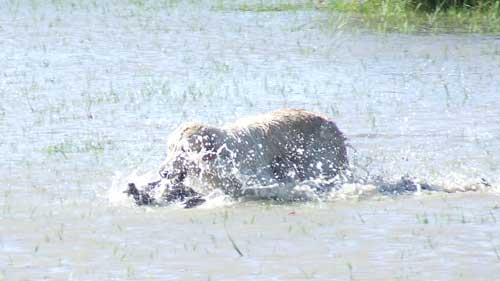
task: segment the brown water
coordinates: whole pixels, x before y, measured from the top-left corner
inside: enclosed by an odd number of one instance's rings
[[[0,6],[0,161],[0,280],[307,280],[497,280],[500,273],[500,138],[500,40],[498,36],[450,34],[442,35],[375,34],[368,30],[345,25],[343,17],[317,11],[253,12],[220,9],[220,2],[164,2],[156,7],[140,1],[99,3],[72,1],[1,1]],[[350,184],[326,198],[305,203],[236,202],[217,197],[201,208],[186,211],[175,207],[137,208],[122,200],[120,192],[127,179],[154,170],[165,155],[165,140],[176,125],[192,119],[217,124],[282,107],[298,107],[324,114],[336,120],[354,148],[349,154],[358,178],[379,178],[388,183],[407,175],[417,181],[434,185],[445,191],[425,192],[394,196],[382,194],[371,184]]]

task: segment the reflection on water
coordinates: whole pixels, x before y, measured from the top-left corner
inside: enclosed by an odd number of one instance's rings
[[[494,280],[500,272],[499,208],[500,170],[500,41],[493,35],[421,35],[377,34],[355,27],[342,28],[342,18],[313,10],[263,13],[219,10],[212,2],[143,1],[92,3],[65,1],[11,1],[0,7],[0,158],[2,186],[0,197],[0,280],[182,279],[227,280],[241,279],[398,280]],[[166,136],[179,124],[192,119],[217,124],[283,107],[300,107],[334,118],[349,139],[357,179],[370,179],[346,185],[325,199],[307,203],[233,202],[217,195],[208,207],[186,211],[174,207],[138,208],[112,201],[113,190],[135,169],[139,175],[155,170],[164,156]],[[440,187],[442,192],[419,192],[398,196],[379,194],[380,185],[395,183],[406,176],[419,183]]]

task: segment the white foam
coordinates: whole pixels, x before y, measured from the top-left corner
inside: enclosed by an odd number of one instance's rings
[[[377,186],[372,184],[350,183],[343,183],[340,188],[330,191],[325,198],[328,200],[348,200],[364,198],[368,198],[380,195]]]
[[[435,176],[427,180],[406,177],[394,177],[390,179],[385,179],[381,177],[372,177],[368,179],[352,179],[341,182],[327,182],[320,179],[306,181],[299,184],[275,184],[264,186],[244,186],[243,191],[243,196],[236,201],[219,189],[213,190],[202,198],[207,201],[197,208],[208,209],[229,206],[239,201],[260,200],[275,200],[284,202],[307,201],[367,200],[384,196],[396,196],[400,194],[419,196],[432,192],[444,192],[448,193],[461,192],[483,192],[500,193],[500,179],[496,179],[487,181],[481,178],[475,178],[457,173],[451,173],[444,176]],[[118,205],[134,205],[133,199],[123,192],[131,181],[139,188],[144,186],[158,178],[156,173],[151,172],[140,175],[134,170],[126,176],[117,171],[113,177],[111,186],[105,195],[111,204]],[[158,188],[150,195],[158,199],[162,196],[163,188]],[[180,208],[184,207],[182,203],[165,203],[171,206]],[[318,190],[325,191],[318,194]]]
[[[229,196],[225,194],[222,190],[218,189],[216,189],[210,193],[206,196],[204,198],[206,201],[197,208],[208,209],[222,207],[229,206],[235,203],[235,201]]]
[[[498,193],[500,190],[499,179],[488,180],[481,178],[467,176],[459,173],[450,173],[446,175],[434,178],[432,181],[433,184],[442,188],[443,191],[451,193],[458,192],[466,192],[470,191],[477,192],[487,192]]]

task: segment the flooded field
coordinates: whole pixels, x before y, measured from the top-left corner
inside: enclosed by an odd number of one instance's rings
[[[471,280],[497,280],[500,272],[500,37],[496,35],[432,34],[381,34],[348,24],[344,17],[311,9],[274,12],[242,11],[221,2],[166,1],[0,1],[0,231],[0,280]],[[404,177],[438,187],[439,191],[394,195],[379,192],[372,184],[349,184],[324,199],[303,203],[256,201],[239,202],[216,199],[197,209],[137,207],[118,198],[130,175],[154,171],[165,156],[167,136],[179,123],[198,120],[216,125],[283,107],[296,107],[323,114],[335,120],[353,148],[348,153],[356,177],[391,183]]]

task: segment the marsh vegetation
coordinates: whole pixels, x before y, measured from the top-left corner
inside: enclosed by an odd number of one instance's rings
[[[333,11],[347,12],[359,17],[359,18],[365,25],[373,27],[377,30],[382,32],[395,31],[407,33],[410,32],[433,32],[438,33],[463,32],[494,33],[500,31],[500,1],[496,0],[465,1],[453,0],[425,0],[421,1],[411,0],[368,0],[366,1],[330,1],[325,5],[323,9]]]
[[[324,12],[330,17],[330,21],[338,21],[339,17],[343,20],[342,26],[353,25],[367,28],[381,32],[419,33],[423,32],[442,33],[458,32],[477,33],[494,33],[500,31],[500,1],[496,0],[385,0],[348,1],[344,0],[318,0],[302,2],[281,1],[240,3],[233,3],[220,0],[213,8],[217,10],[231,10],[243,12],[299,12],[314,10]],[[338,14],[344,14],[349,16],[342,16]]]

